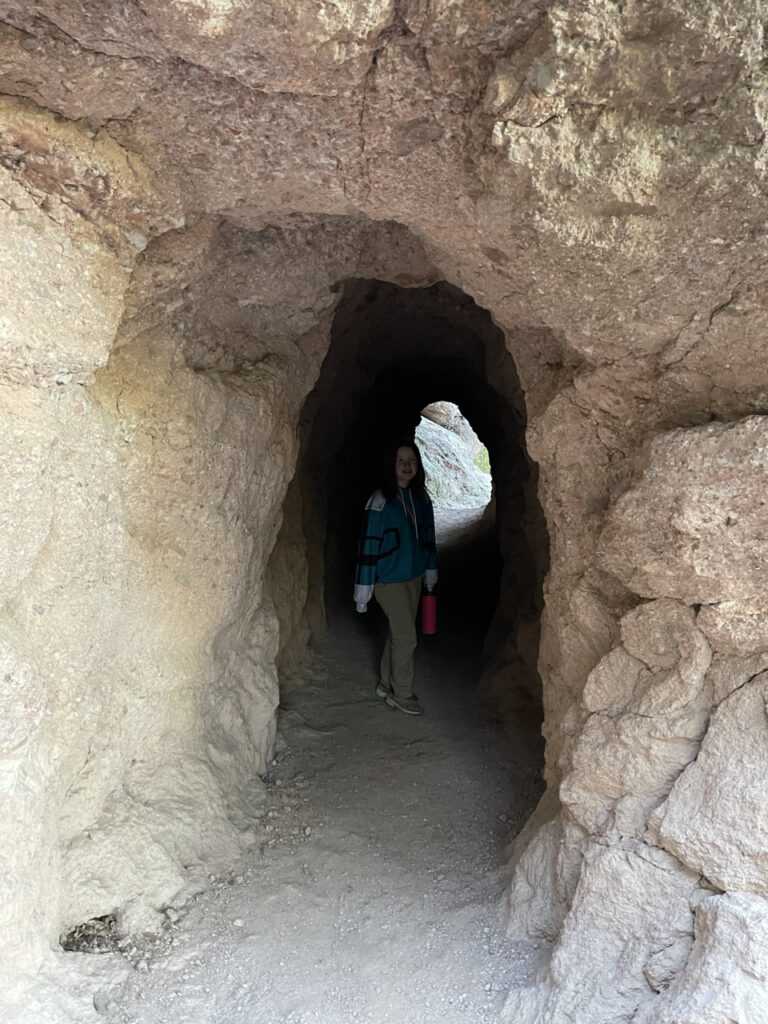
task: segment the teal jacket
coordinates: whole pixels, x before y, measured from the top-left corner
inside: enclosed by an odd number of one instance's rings
[[[408,488],[399,488],[397,498],[388,501],[382,491],[375,491],[366,505],[363,528],[358,550],[354,594],[354,598],[358,611],[365,611],[376,582],[400,582],[422,575],[429,590],[437,583],[437,569],[433,510],[431,501],[426,494],[424,499],[414,498]]]

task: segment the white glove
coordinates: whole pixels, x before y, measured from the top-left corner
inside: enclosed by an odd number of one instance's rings
[[[356,603],[356,611],[359,613],[365,613],[367,610],[367,603]]]

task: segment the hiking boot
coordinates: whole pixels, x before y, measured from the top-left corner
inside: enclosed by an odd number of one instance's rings
[[[389,707],[396,708],[410,715],[420,715],[424,713],[424,709],[419,703],[415,696],[404,698],[397,697],[393,692],[386,697],[385,702]]]

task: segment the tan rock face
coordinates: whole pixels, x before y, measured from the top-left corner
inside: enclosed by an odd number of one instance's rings
[[[764,527],[765,492],[768,481],[768,421],[762,417],[752,417],[735,424],[712,424],[693,431],[673,431],[656,439],[651,445],[642,482],[620,498],[601,540],[601,563],[636,592],[646,597],[677,597],[689,604],[761,599],[764,594],[768,555]]]
[[[532,838],[523,834],[516,840],[517,854],[512,860],[513,874],[512,882],[506,894],[508,932],[513,936],[541,937],[553,941],[557,939],[572,905],[576,888],[580,878],[583,858],[588,842],[585,832],[576,825],[564,823],[560,817],[555,817],[535,829]],[[535,819],[527,827],[530,831],[535,825]]]
[[[589,716],[571,752],[571,762],[560,789],[560,797],[574,819],[593,835],[642,836],[651,810],[662,801],[687,763],[695,758],[709,719],[710,699],[704,683],[711,656],[707,642],[696,628],[693,612],[676,602],[662,600],[639,606],[621,620],[622,643],[602,659],[588,677],[582,700]]]
[[[721,703],[715,712],[695,764],[689,766],[674,786],[667,800],[654,815],[652,826],[660,844],[723,890],[767,894],[765,855],[768,822],[764,797],[764,785],[768,747],[765,742],[768,677],[763,673],[735,691]],[[734,791],[738,793],[738,802],[729,797]]]
[[[16,995],[64,926],[117,907],[136,928],[195,878],[180,867],[231,853],[254,822],[245,795],[272,749],[279,666],[297,664],[309,627],[322,625],[323,537],[300,448],[332,332],[352,340],[337,368],[350,407],[404,350],[370,321],[402,326],[400,289],[443,289],[422,356],[431,369],[438,350],[472,369],[463,384],[494,432],[507,582],[494,630],[494,684],[503,701],[522,677],[536,681],[531,649],[538,643],[548,757],[547,825],[517,857],[511,926],[559,938],[547,982],[509,1003],[518,1024],[542,1020],[708,1020],[698,995],[710,966],[752,963],[744,994],[752,1014],[762,955],[756,939],[763,890],[760,672],[766,670],[766,339],[764,17],[762,0],[691,0],[686,4],[384,0],[330,4],[293,0],[110,5],[10,0],[0,14],[0,209],[5,228],[0,262],[0,421],[5,444],[0,476],[1,813],[13,826],[3,845],[2,934],[12,936],[2,990]],[[690,960],[690,877],[674,858],[737,892],[701,905]],[[594,971],[586,997],[570,978],[587,948]],[[487,312],[488,329],[467,329],[470,303]],[[356,345],[367,329],[377,342],[360,365]],[[328,418],[325,450],[350,424]],[[608,911],[618,890],[624,925]]]
[[[673,858],[658,850],[634,843],[627,848],[590,847],[585,857],[581,877],[545,980],[533,987],[516,990],[504,1007],[504,1020],[544,1020],[551,1024],[565,1024],[573,1019],[605,1024],[632,1019],[636,1009],[652,995],[652,984],[675,975],[683,966],[692,942],[693,918],[689,902],[696,889],[696,876],[683,870]]]
[[[715,650],[728,654],[740,656],[747,656],[768,650],[768,610],[761,597],[751,600],[726,601],[703,606],[697,617],[697,625],[706,636]]]
[[[768,1020],[768,1011],[765,1000],[765,986],[768,979],[768,951],[765,940],[765,929],[768,904],[764,898],[739,893],[720,896],[708,895],[696,905],[694,933],[695,940],[689,956],[685,972],[676,978],[653,1007],[636,1018],[639,1024],[711,1024],[728,1019],[761,1022]]]

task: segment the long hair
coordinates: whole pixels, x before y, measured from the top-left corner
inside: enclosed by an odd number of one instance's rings
[[[396,460],[398,448],[407,447],[415,454],[418,466],[417,472],[409,484],[410,491],[415,498],[423,499],[428,496],[425,485],[425,475],[422,458],[419,449],[413,440],[409,438],[396,440],[387,448],[380,472],[380,488],[388,500],[394,500],[398,492],[396,469]]]

